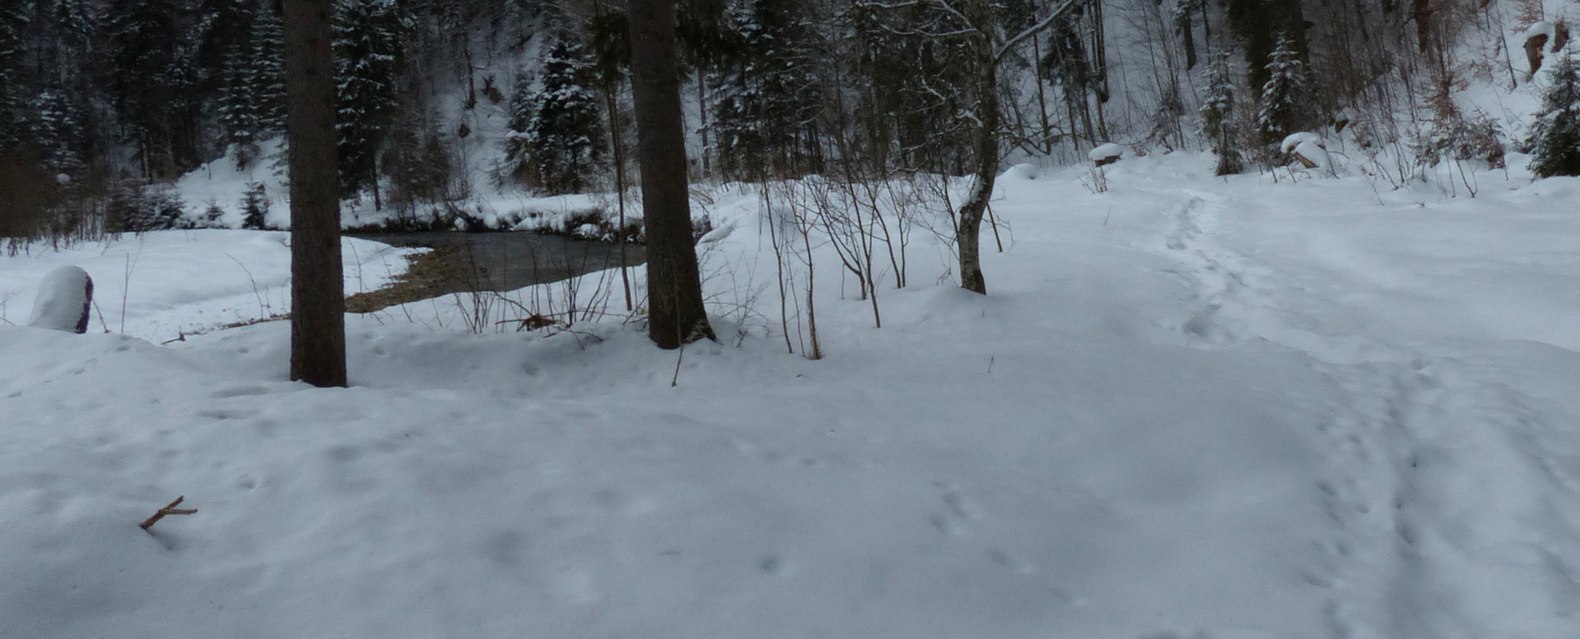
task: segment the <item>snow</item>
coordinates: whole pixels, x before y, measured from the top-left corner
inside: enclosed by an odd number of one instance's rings
[[[91,301],[92,281],[86,272],[75,266],[61,266],[49,272],[39,286],[28,325],[34,327],[74,333],[84,332],[86,319]]]
[[[1556,28],[1553,23],[1546,21],[1537,21],[1526,28],[1520,36],[1522,43],[1538,36],[1545,36],[1550,43],[1556,36]]]
[[[1013,165],[998,178],[1002,180],[1024,180],[1028,181],[1038,179],[1042,173],[1042,169],[1035,164],[1027,163]]]
[[[128,234],[100,243],[88,243],[55,253],[45,245],[34,245],[29,253],[0,259],[0,325],[20,322],[23,301],[32,297],[53,269],[68,265],[83,268],[94,281],[94,306],[88,332],[117,332],[159,342],[228,325],[273,317],[289,311],[289,233],[276,232],[213,230],[188,230]],[[341,241],[347,294],[381,288],[406,269],[406,255],[415,251],[348,237]]]
[[[1078,166],[1003,184],[993,206],[1009,251],[984,255],[990,296],[972,296],[941,280],[949,261],[926,232],[913,236],[910,288],[881,290],[882,330],[821,245],[817,310],[827,358],[815,362],[784,353],[770,253],[753,192],[717,190],[703,266],[717,330],[744,338],[658,352],[620,315],[557,332],[467,334],[455,303],[424,302],[347,320],[353,389],[315,389],[286,381],[289,327],[281,321],[216,332],[165,347],[128,335],[72,335],[0,325],[0,512],[0,617],[15,636],[300,637],[1218,637],[1554,638],[1580,636],[1580,396],[1580,262],[1574,254],[1580,179],[1498,181],[1489,173],[1477,199],[1375,190],[1359,176],[1291,183],[1257,175],[1213,179],[1208,156],[1151,156],[1110,167],[1108,192],[1088,193]],[[286,277],[271,234],[147,235],[129,295],[131,324],[150,329],[175,299],[208,316],[230,313],[237,286],[150,272],[213,253],[234,253],[263,282]],[[112,287],[130,241],[56,257],[0,258],[0,282],[12,290],[39,261],[82,263]],[[135,524],[180,495],[199,513],[140,530]],[[199,262],[187,274],[222,270]]]
[[[1314,133],[1308,132],[1298,132],[1286,136],[1279,146],[1282,153],[1289,153],[1298,149],[1301,145],[1309,143],[1320,143],[1320,136]]]
[[[1100,161],[1119,159],[1123,156],[1124,151],[1124,147],[1116,143],[1105,143],[1091,150],[1088,154],[1089,159],[1095,162]]]

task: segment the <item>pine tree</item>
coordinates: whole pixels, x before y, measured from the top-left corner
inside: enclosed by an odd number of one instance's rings
[[[20,68],[23,60],[22,49],[22,30],[26,24],[26,18],[16,7],[0,7],[0,148],[15,149],[20,144],[23,134],[20,109],[22,76]]]
[[[1207,94],[1200,109],[1203,131],[1218,158],[1215,174],[1220,176],[1238,173],[1242,170],[1240,155],[1233,142],[1233,126],[1232,121],[1235,104],[1234,87],[1230,74],[1227,51],[1217,51],[1208,69],[1207,82]]]
[[[110,63],[108,82],[113,100],[130,142],[137,148],[142,171],[147,177],[171,177],[199,163],[201,131],[199,127],[200,101],[196,86],[197,72],[190,54],[195,48],[189,37],[193,31],[183,21],[190,15],[177,0],[130,0],[126,5],[109,7]]]
[[[1305,66],[1301,61],[1292,39],[1287,36],[1280,36],[1276,47],[1271,54],[1266,69],[1268,79],[1262,87],[1260,108],[1257,118],[1258,130],[1262,144],[1276,146],[1289,134],[1300,130],[1301,126],[1307,122],[1306,112],[1308,108],[1309,93]]]
[[[1580,176],[1580,71],[1573,52],[1562,55],[1550,73],[1552,82],[1544,94],[1542,108],[1538,114],[1531,138],[1533,158],[1531,169],[1537,177]]]
[[[334,47],[337,87],[337,128],[340,180],[343,194],[349,195],[367,188],[373,188],[376,209],[380,204],[378,186],[378,154],[384,142],[384,132],[398,114],[397,82],[404,62],[407,36],[412,29],[411,19],[390,0],[337,0],[336,5]]]
[[[254,20],[248,36],[251,63],[247,67],[246,81],[254,98],[256,115],[260,133],[259,140],[285,133],[285,97],[284,48],[281,18],[274,11],[263,11]]]
[[[236,44],[226,58],[222,69],[223,81],[216,109],[225,136],[224,143],[238,146],[237,156],[238,168],[247,168],[255,158],[257,142],[279,134],[284,128],[283,53],[278,19],[272,12],[264,11],[253,18],[242,42]]]
[[[584,189],[591,173],[602,162],[605,135],[599,97],[588,86],[594,80],[592,64],[583,54],[580,45],[561,40],[552,45],[543,62],[543,74],[538,89],[519,94],[520,100],[514,103],[512,145],[507,154],[516,159],[530,181],[550,193],[578,192]]]
[[[268,228],[267,217],[270,206],[263,184],[255,182],[246,190],[240,203],[242,211],[242,228],[252,230],[264,230]]]
[[[817,57],[814,40],[803,3],[796,0],[753,0],[748,10],[731,16],[741,46],[730,74],[718,84],[715,118],[718,164],[727,173],[743,177],[762,177],[747,174],[763,168],[775,174],[785,175],[819,170],[817,118],[822,101],[821,86],[814,67]]]
[[[81,152],[81,128],[75,107],[58,89],[42,93],[35,99],[36,111],[32,121],[32,139],[43,161],[43,165],[50,175],[62,175],[73,178],[81,174],[85,165]]]

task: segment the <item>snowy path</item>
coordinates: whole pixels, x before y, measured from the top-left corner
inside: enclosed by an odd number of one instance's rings
[[[1277,203],[1194,192],[1173,211],[1166,247],[1184,265],[1178,275],[1194,287],[1198,300],[1180,330],[1205,345],[1224,348],[1246,339],[1258,339],[1302,352],[1347,399],[1321,426],[1334,454],[1334,470],[1320,484],[1335,531],[1322,545],[1332,560],[1310,576],[1314,583],[1334,590],[1326,609],[1336,637],[1558,637],[1574,631],[1580,591],[1580,433],[1573,393],[1580,389],[1580,352],[1540,340],[1550,332],[1513,330],[1488,336],[1461,330],[1462,316],[1444,314],[1425,324],[1397,326],[1392,314],[1400,311],[1425,320],[1431,313],[1409,309],[1408,302],[1380,303],[1391,292],[1376,290],[1378,276],[1420,277],[1420,273],[1355,268],[1354,253],[1322,254],[1325,244],[1309,237],[1273,249],[1262,228],[1281,208]],[[1238,244],[1262,248],[1255,259],[1228,247]],[[1546,321],[1573,321],[1580,310],[1572,307]],[[1424,255],[1412,263],[1427,264],[1435,255]],[[1550,366],[1532,369],[1532,359]]]

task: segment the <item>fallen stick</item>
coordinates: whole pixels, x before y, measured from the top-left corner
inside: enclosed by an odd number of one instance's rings
[[[197,509],[181,509],[176,507],[184,501],[184,496],[181,496],[166,506],[160,509],[152,516],[140,524],[140,527],[145,530],[149,529],[160,520],[167,515],[189,515],[197,513]]]

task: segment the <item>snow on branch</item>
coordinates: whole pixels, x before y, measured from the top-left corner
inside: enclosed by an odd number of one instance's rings
[[[1005,41],[993,54],[993,60],[996,65],[1006,54],[1022,42],[1046,28],[1068,11],[1076,6],[1082,0],[1068,0],[1054,9],[1046,16],[1035,24]]]

